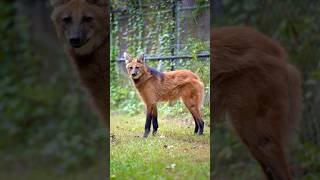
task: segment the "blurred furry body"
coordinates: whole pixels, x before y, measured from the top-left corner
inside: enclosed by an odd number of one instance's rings
[[[248,148],[251,153],[260,164],[269,180],[273,179],[280,180],[287,180],[292,179],[289,170],[285,154],[285,149],[290,136],[297,128],[298,120],[300,117],[300,100],[301,96],[300,87],[300,73],[291,65],[287,61],[287,54],[283,48],[273,40],[258,32],[250,28],[242,27],[226,27],[214,29],[211,35],[211,47],[212,61],[211,82],[213,86],[213,104],[214,112],[212,113],[215,121],[224,113],[228,115],[235,129],[243,142]]]
[[[107,127],[109,130],[109,122],[107,122],[108,102],[109,95],[108,90],[108,69],[109,65],[108,56],[109,40],[108,29],[109,25],[108,23],[109,19],[106,13],[107,11],[108,5],[105,1],[95,0],[51,0],[53,7],[52,17],[58,36],[63,43],[65,52],[69,57],[81,81],[93,99],[93,103]]]

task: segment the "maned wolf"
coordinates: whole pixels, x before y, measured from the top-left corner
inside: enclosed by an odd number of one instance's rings
[[[197,75],[188,70],[179,70],[167,72],[160,72],[153,68],[147,66],[144,62],[144,55],[142,55],[137,58],[133,58],[125,52],[124,56],[126,61],[126,67],[127,71],[133,82],[135,87],[146,106],[147,111],[146,118],[144,137],[146,138],[149,134],[152,121],[153,127],[153,135],[155,135],[157,131],[158,127],[157,114],[157,109],[156,104],[160,101],[173,101],[181,98],[184,103],[192,115],[195,122],[195,127],[194,132],[200,135],[203,134],[204,123],[201,117],[200,109],[204,93],[204,88],[203,84]]]
[[[64,44],[64,48],[65,52],[69,57],[77,72],[82,82],[93,98],[94,104],[97,108],[103,120],[109,129],[109,123],[107,122],[108,102],[109,97],[107,80],[108,76],[109,61],[109,54],[108,50],[109,46],[109,34],[108,36],[109,28],[108,1],[102,0],[51,0],[51,4],[53,5],[54,9],[52,13],[52,17],[58,36]]]
[[[289,171],[288,164],[285,153],[287,144],[289,137],[297,128],[298,119],[300,118],[300,97],[301,99],[300,75],[298,71],[291,65],[287,61],[287,54],[283,48],[273,40],[258,32],[250,28],[242,27],[226,27],[214,29],[211,35],[211,52],[212,56],[211,73],[211,80],[213,96],[213,117],[215,122],[224,112],[231,122],[243,142],[248,148],[251,153],[261,166],[265,174],[269,180],[288,180],[292,179]]]

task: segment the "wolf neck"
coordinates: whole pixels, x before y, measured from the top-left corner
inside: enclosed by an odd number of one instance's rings
[[[133,79],[133,81],[136,87],[140,87],[146,82],[150,79],[153,78],[153,79],[156,78],[160,78],[162,80],[164,76],[164,73],[158,71],[154,68],[153,68],[146,66],[147,70],[147,72],[138,79]]]
[[[139,79],[132,79],[134,83],[134,85],[138,88],[142,87],[144,83],[145,84],[151,77],[152,79],[152,75],[148,73],[143,74]]]
[[[109,61],[108,42],[110,41],[105,41],[101,46],[94,50],[91,54],[85,55],[78,55],[71,49],[66,49],[67,53],[70,57],[77,72],[79,76],[81,81],[93,99],[94,104],[98,110],[100,115],[103,119],[103,120],[108,126],[107,119],[107,108],[109,95],[108,94],[107,81],[108,75]]]

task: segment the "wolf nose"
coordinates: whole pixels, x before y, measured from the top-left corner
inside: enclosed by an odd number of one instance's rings
[[[71,46],[77,48],[82,46],[81,41],[81,39],[79,38],[70,38],[69,41]]]

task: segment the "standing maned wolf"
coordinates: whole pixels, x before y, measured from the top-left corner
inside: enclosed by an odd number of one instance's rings
[[[297,127],[298,120],[300,116],[300,107],[299,107],[301,95],[300,76],[299,72],[291,65],[287,61],[287,54],[283,48],[276,42],[260,33],[250,28],[242,27],[226,27],[214,29],[211,35],[211,54],[213,54],[211,68],[211,83],[213,86],[213,117],[215,122],[224,112],[231,121],[242,141],[248,148],[251,153],[260,164],[265,174],[269,180],[288,180],[292,179],[289,170],[285,154],[285,149],[290,135]]]
[[[153,136],[157,133],[158,126],[157,113],[157,109],[156,104],[160,101],[173,101],[181,98],[184,103],[192,115],[195,122],[195,127],[194,132],[200,135],[203,134],[204,123],[201,117],[200,109],[204,93],[204,87],[198,76],[188,70],[179,70],[167,72],[160,72],[153,68],[148,67],[144,62],[144,55],[142,55],[137,58],[133,58],[125,52],[124,55],[126,62],[126,67],[127,71],[133,82],[135,87],[146,106],[147,111],[146,118],[144,137],[146,138],[149,134],[152,121],[153,127]]]
[[[107,80],[108,76],[109,62],[108,58],[110,53],[108,52],[109,46],[109,28],[108,1],[104,0],[51,0],[51,4],[53,5],[54,9],[52,13],[52,17],[58,36],[64,44],[64,48],[65,52],[69,57],[77,72],[82,82],[92,97],[94,105],[96,106],[108,129],[110,124],[107,122],[108,102],[109,97]]]

